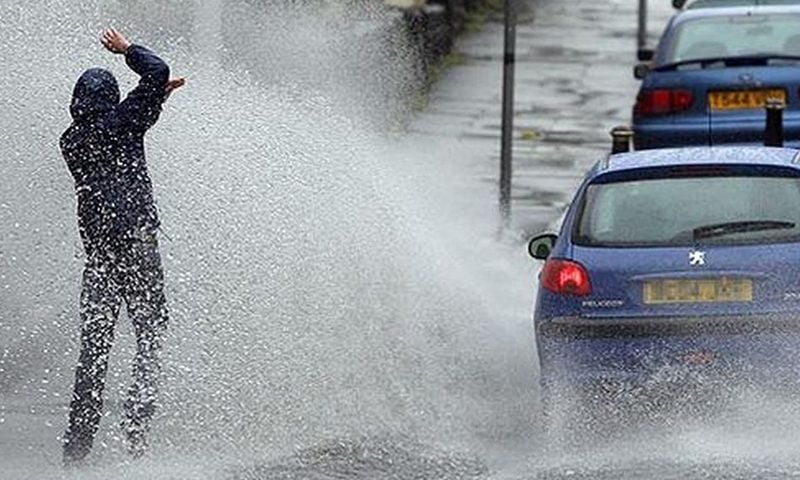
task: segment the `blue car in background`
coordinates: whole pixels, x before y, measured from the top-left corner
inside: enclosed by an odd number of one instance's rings
[[[546,412],[569,407],[573,395],[606,393],[654,383],[668,385],[667,392],[677,392],[698,377],[784,389],[800,383],[800,200],[800,155],[793,149],[758,147],[704,147],[642,151],[613,155],[595,165],[585,177],[563,219],[559,234],[542,234],[529,242],[530,255],[545,262],[541,269],[533,318],[541,375],[542,402]]]
[[[635,149],[663,148],[685,146],[761,143],[764,137],[765,123],[765,102],[771,98],[785,103],[784,128],[786,143],[796,146],[800,140],[800,6],[785,5],[690,9],[675,15],[668,24],[651,63],[637,65],[634,76],[643,79],[632,111]]]

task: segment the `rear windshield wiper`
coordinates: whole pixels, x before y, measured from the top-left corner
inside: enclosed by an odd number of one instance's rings
[[[693,236],[695,240],[700,239],[722,236],[729,234],[780,229],[790,229],[795,227],[795,223],[783,221],[762,220],[760,221],[748,221],[728,222],[698,227],[693,229]]]
[[[653,68],[654,71],[665,71],[676,70],[682,66],[691,65],[698,65],[703,68],[716,63],[723,63],[727,66],[744,65],[751,65],[769,62],[771,60],[780,60],[800,62],[800,55],[796,55],[774,54],[767,53],[760,54],[736,56],[712,57],[705,58],[691,59],[659,65]]]

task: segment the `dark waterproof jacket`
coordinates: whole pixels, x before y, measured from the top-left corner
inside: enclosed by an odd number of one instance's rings
[[[138,86],[120,103],[119,87],[112,73],[98,68],[86,70],[75,85],[70,111],[74,121],[62,135],[60,144],[62,153],[75,182],[78,206],[79,228],[86,250],[125,238],[133,238],[152,233],[160,226],[153,198],[152,185],[147,170],[144,147],[144,134],[158,119],[166,96],[165,89],[169,79],[169,69],[166,63],[145,47],[132,44],[125,54],[126,62],[131,69],[141,76]]]

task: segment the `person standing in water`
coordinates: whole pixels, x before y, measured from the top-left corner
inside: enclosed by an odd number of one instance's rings
[[[160,363],[159,356],[167,323],[163,273],[157,240],[157,231],[160,226],[145,158],[144,139],[146,131],[155,124],[170,93],[185,84],[184,78],[170,79],[170,70],[166,63],[146,47],[130,43],[120,32],[110,28],[101,33],[101,43],[109,52],[124,56],[126,63],[140,78],[138,85],[120,103],[120,91],[114,75],[106,69],[94,68],[85,71],[75,84],[70,110],[73,121],[60,138],[61,152],[75,181],[79,230],[86,256],[80,301],[81,345],[67,427],[63,440],[63,458],[66,465],[78,464],[90,453],[102,414],[104,385],[114,329],[121,303],[125,302],[136,337],[136,354],[133,367],[133,380],[124,403],[123,428],[131,454],[137,457],[145,453],[150,422],[155,410]]]

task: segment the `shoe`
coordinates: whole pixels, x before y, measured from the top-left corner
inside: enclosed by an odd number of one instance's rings
[[[65,468],[70,469],[82,467],[87,463],[86,458],[91,450],[91,442],[82,442],[74,438],[72,439],[65,439],[63,446],[63,464]]]
[[[145,431],[142,429],[128,430],[128,450],[130,455],[134,458],[141,458],[146,452],[148,448],[147,436]]]
[[[147,436],[148,430],[146,426],[138,424],[127,419],[121,422],[121,426],[126,438],[129,454],[134,458],[140,458],[145,454],[148,448]]]

